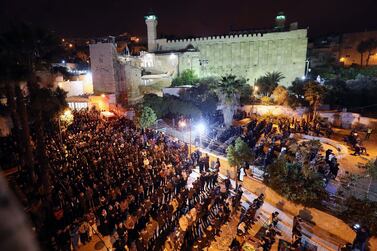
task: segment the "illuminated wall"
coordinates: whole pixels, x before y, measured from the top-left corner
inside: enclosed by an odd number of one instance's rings
[[[183,50],[190,45],[194,46],[199,52],[188,52],[180,53],[179,68],[179,73],[186,69],[193,69],[200,77],[213,76],[218,76],[226,74],[232,74],[245,77],[249,79],[251,84],[256,79],[269,71],[279,71],[283,73],[285,77],[281,84],[288,85],[296,78],[305,75],[305,66],[307,46],[307,30],[304,29],[290,31],[239,35],[205,37],[190,39],[177,40],[157,39],[157,49],[160,51],[178,51]]]
[[[91,69],[93,82],[93,86],[94,92],[99,94],[104,93],[115,93],[116,89],[116,85],[118,80],[118,76],[116,70],[117,58],[117,54],[115,46],[113,43],[98,43],[94,44],[90,44],[89,48],[90,48]]]

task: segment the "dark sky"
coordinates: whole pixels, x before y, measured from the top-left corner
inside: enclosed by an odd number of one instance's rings
[[[247,29],[269,28],[273,26],[274,18],[279,11],[284,11],[287,17],[287,22],[299,21],[299,27],[309,27],[310,36],[315,36],[333,32],[363,31],[367,29],[377,29],[377,0],[241,0],[131,0],[4,0],[0,0],[0,24],[2,29],[12,21],[25,21],[54,30],[60,35],[67,37],[85,37],[115,35],[125,32],[145,37],[146,29],[143,17],[151,8],[159,18],[158,33],[180,36],[194,35],[195,36],[221,34],[229,32],[231,28],[236,29]]]

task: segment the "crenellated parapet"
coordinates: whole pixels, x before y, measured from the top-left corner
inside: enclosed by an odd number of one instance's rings
[[[262,37],[264,36],[264,33],[251,33],[247,34],[240,34],[222,35],[212,36],[184,39],[170,40],[166,40],[166,43],[170,44],[177,43],[184,43],[201,42],[203,41],[216,42],[220,41],[238,39],[243,38]]]

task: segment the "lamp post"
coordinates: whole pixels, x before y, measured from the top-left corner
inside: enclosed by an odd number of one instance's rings
[[[200,123],[196,125],[196,130],[199,134],[199,147],[203,146],[202,145],[202,134],[205,132],[206,128],[205,124],[202,122],[200,122]]]
[[[181,128],[186,128],[188,125],[189,130],[189,154],[191,157],[191,133],[192,135],[191,123],[190,119],[188,119],[189,123],[188,121],[188,124],[187,124],[185,120],[182,120],[178,122],[178,126]]]

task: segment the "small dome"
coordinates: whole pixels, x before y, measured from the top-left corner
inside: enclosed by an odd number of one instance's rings
[[[191,44],[189,44],[186,48],[187,51],[197,51],[197,49]]]

